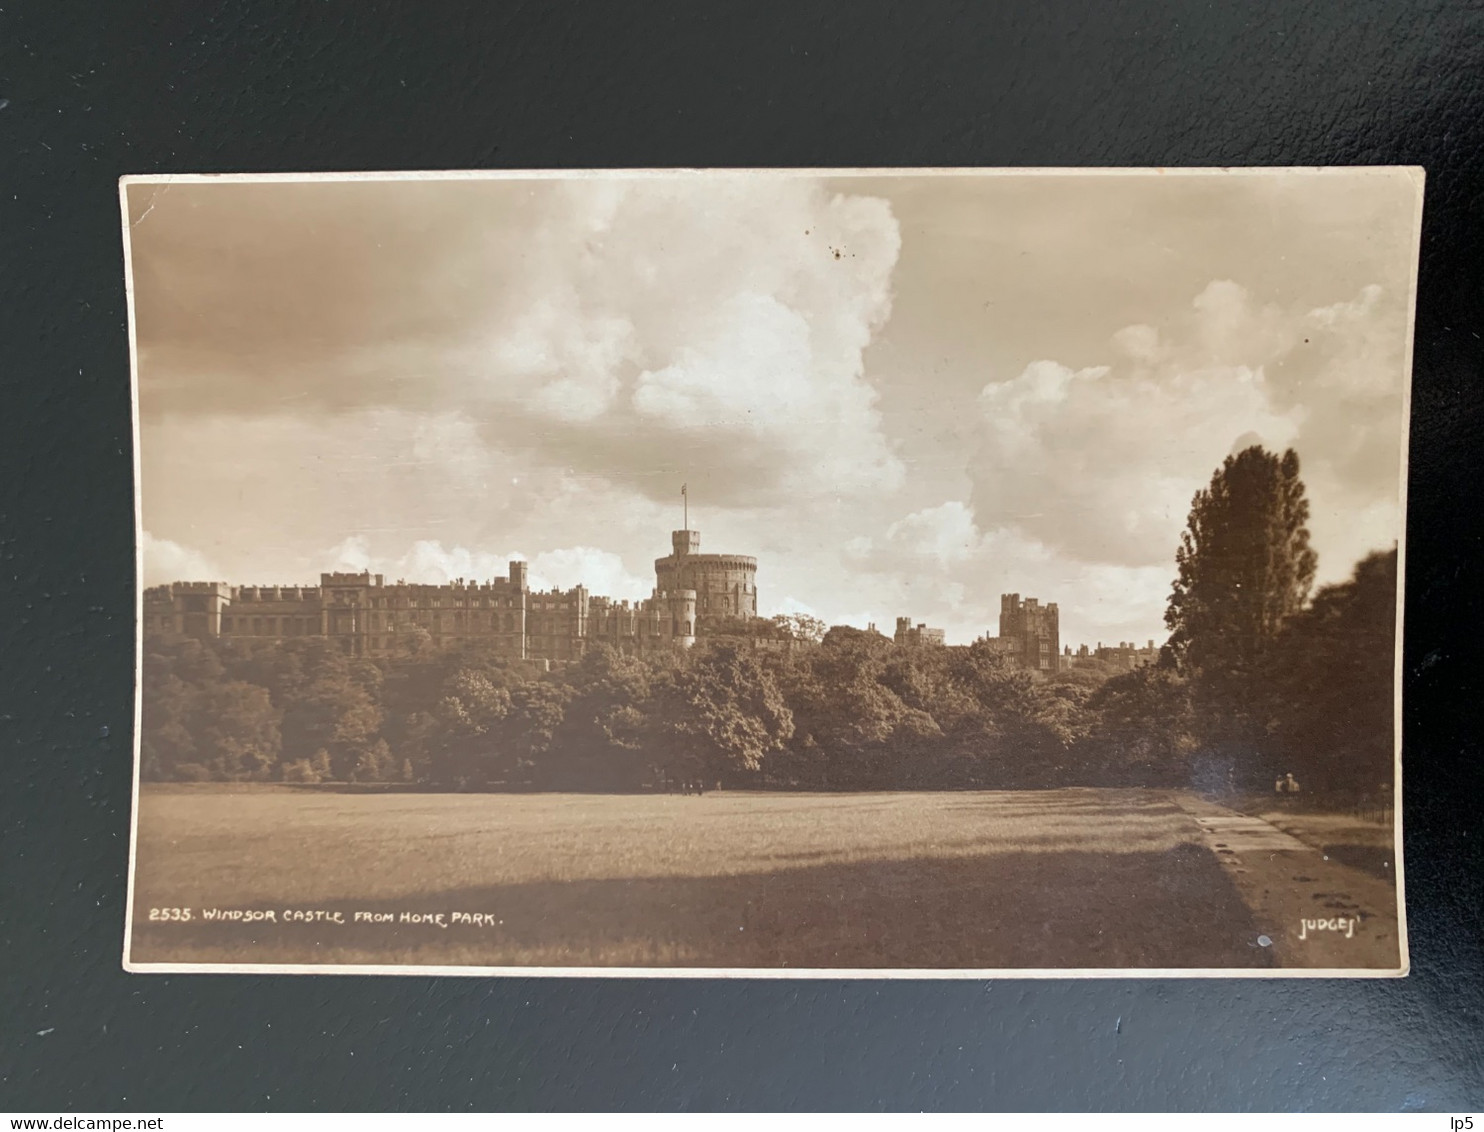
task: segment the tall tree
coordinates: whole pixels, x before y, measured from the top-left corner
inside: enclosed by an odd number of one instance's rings
[[[1318,556],[1309,546],[1308,507],[1298,457],[1291,449],[1278,456],[1256,445],[1230,456],[1214,474],[1209,486],[1196,494],[1177,554],[1177,575],[1165,617],[1171,635],[1166,649],[1179,668],[1190,674],[1197,728],[1209,745],[1235,744],[1233,755],[1255,772],[1265,741],[1269,666],[1284,625],[1302,610],[1314,580]]]

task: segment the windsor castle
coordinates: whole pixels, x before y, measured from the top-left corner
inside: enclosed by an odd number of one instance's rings
[[[510,561],[507,577],[481,582],[459,579],[447,584],[388,583],[381,573],[322,573],[319,586],[234,586],[220,582],[179,582],[145,589],[144,633],[211,638],[287,638],[319,635],[336,641],[352,655],[375,657],[396,655],[424,633],[437,648],[482,643],[515,660],[569,661],[580,658],[590,643],[602,642],[631,655],[691,645],[705,623],[757,616],[756,559],[749,556],[701,553],[699,532],[683,529],[672,533],[672,554],[655,561],[656,586],[650,598],[635,602],[593,595],[584,586],[542,592],[530,589],[525,561]]]
[[[758,617],[757,559],[742,555],[701,553],[699,531],[672,531],[672,553],[655,561],[655,587],[651,597],[635,602],[591,594],[586,588],[531,590],[525,561],[511,560],[506,577],[480,582],[462,579],[443,584],[395,583],[369,571],[322,573],[319,586],[236,586],[216,581],[184,581],[146,588],[143,597],[143,629],[146,636],[279,640],[312,635],[332,639],[353,656],[384,657],[405,653],[422,640],[439,649],[484,643],[508,658],[550,663],[579,660],[589,646],[600,642],[630,656],[690,645],[710,626]],[[1060,649],[1058,605],[1002,594],[998,636],[982,639],[1021,667],[1050,674],[1096,659],[1129,669],[1153,662],[1158,653],[1151,640],[1146,650],[1124,641],[1115,649]],[[893,640],[902,647],[943,646],[945,632],[898,617]]]

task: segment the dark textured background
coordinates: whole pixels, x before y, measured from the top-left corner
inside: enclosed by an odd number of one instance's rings
[[[1484,326],[1484,8],[1428,3],[964,4],[799,3],[402,5],[79,4],[6,2],[0,15],[0,602],[0,1109],[707,1107],[1457,1109],[1484,1105],[1480,763],[1471,678],[1478,670],[1481,366]],[[133,584],[129,388],[116,177],[142,172],[705,165],[1189,165],[1419,163],[1429,170],[1415,372],[1406,649],[1406,857],[1414,974],[1401,981],[860,983],[476,980],[124,976],[120,964],[131,755]]]

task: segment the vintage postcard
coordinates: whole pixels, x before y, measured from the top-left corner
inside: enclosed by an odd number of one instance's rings
[[[136,783],[125,965],[131,971],[770,976],[1399,975],[1408,969],[1400,835],[1399,666],[1411,337],[1423,180],[1418,168],[1242,170],[751,170],[129,177],[121,185],[135,399],[140,601]]]

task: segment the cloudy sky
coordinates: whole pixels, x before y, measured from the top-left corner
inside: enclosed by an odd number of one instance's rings
[[[367,568],[410,581],[501,576],[510,557],[528,558],[534,582],[637,598],[653,589],[652,559],[667,552],[685,481],[704,549],[757,555],[762,612],[812,612],[832,623],[891,625],[898,614],[946,628],[952,643],[994,631],[1002,591],[1060,602],[1064,643],[1163,638],[1162,613],[1191,496],[1235,445],[1295,446],[1303,462],[1322,581],[1344,578],[1358,556],[1398,539],[1403,392],[1419,189],[1404,171],[1347,173],[927,176],[678,175],[549,179],[134,183],[129,190],[139,385],[145,582],[208,577],[246,584],[315,582],[322,569]]]

